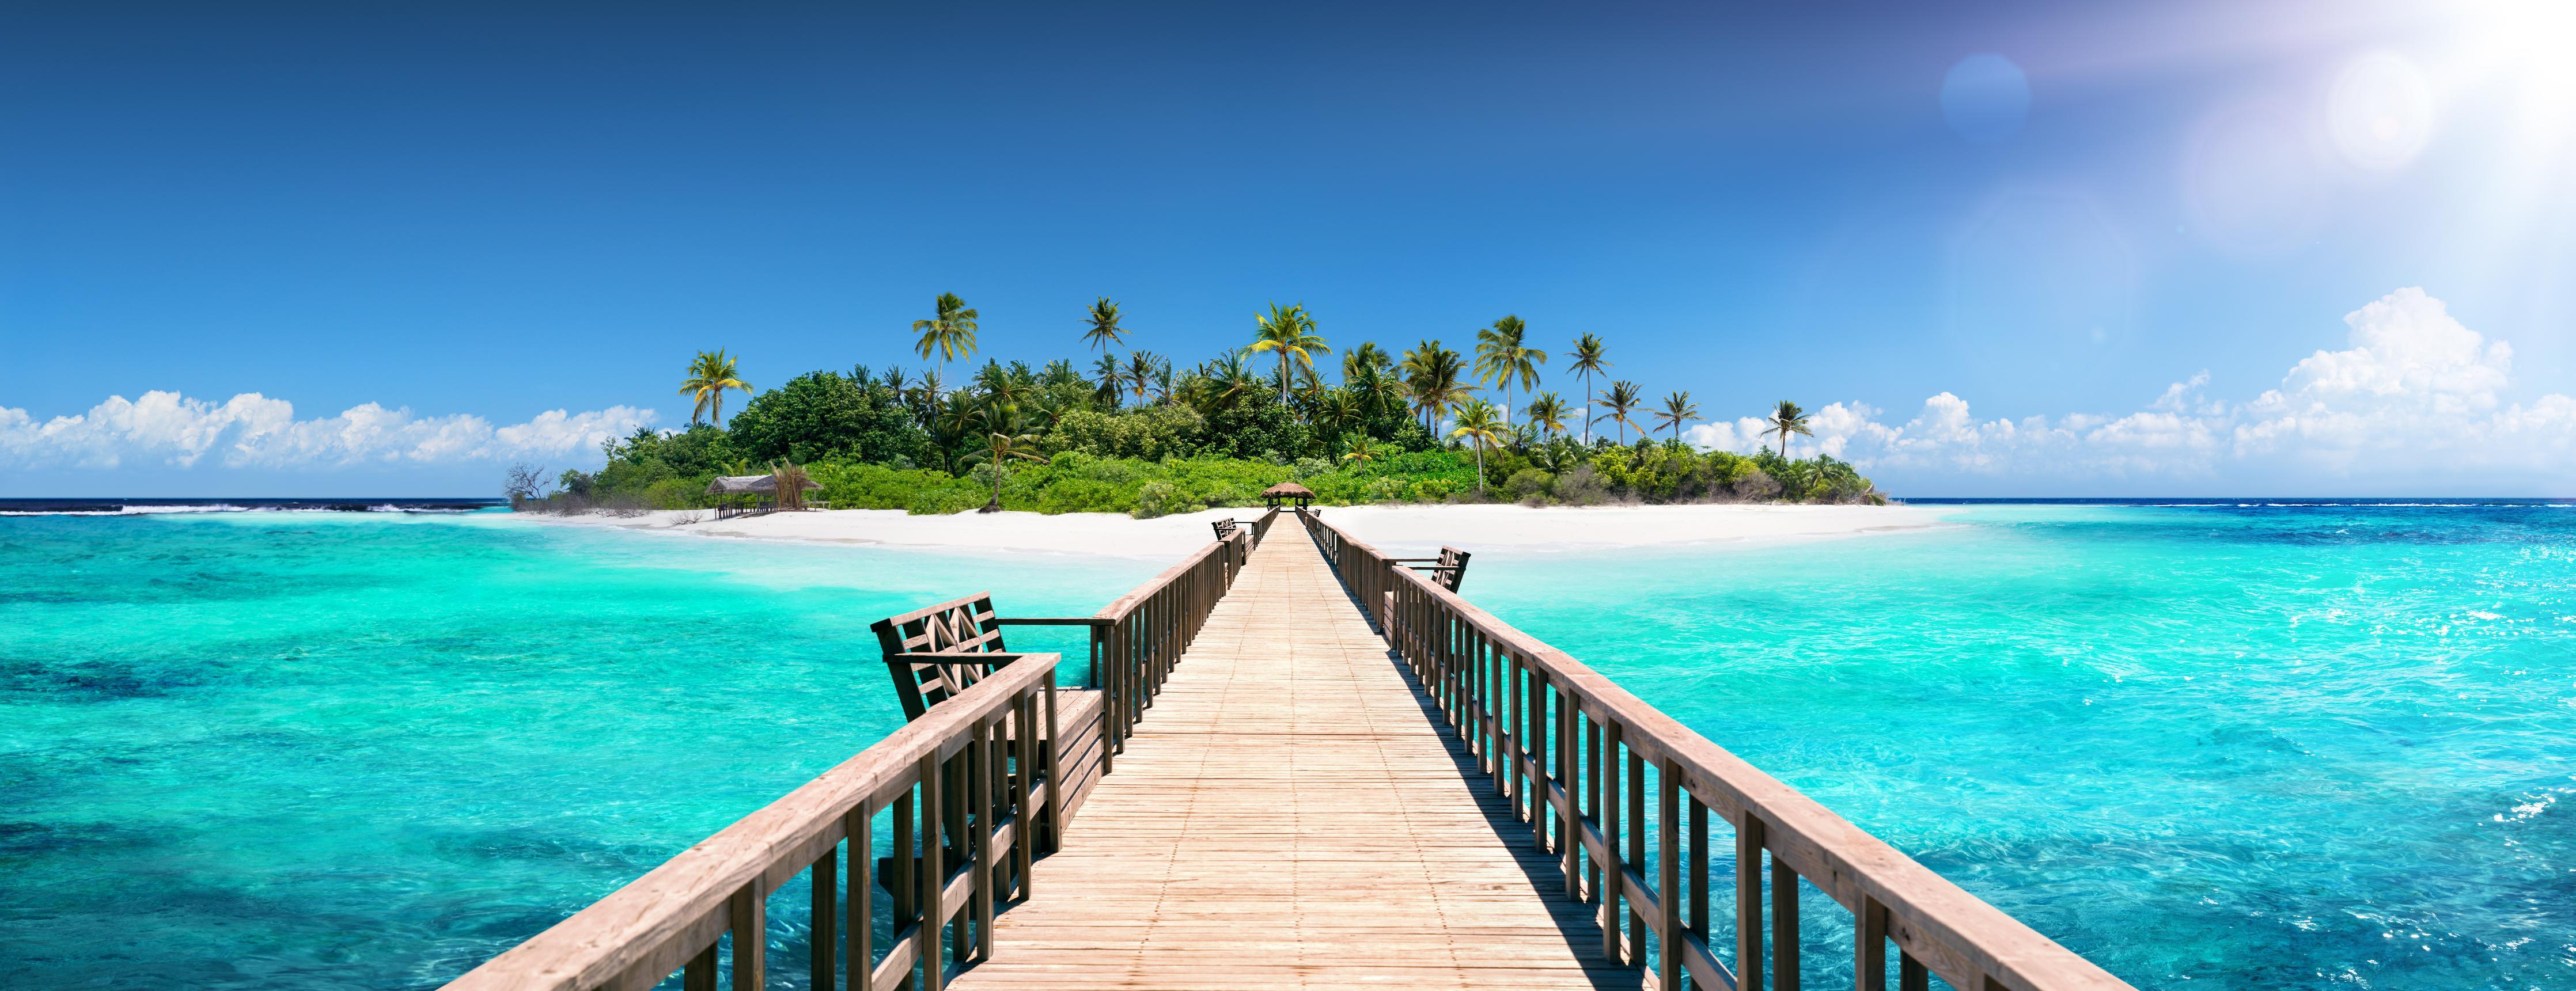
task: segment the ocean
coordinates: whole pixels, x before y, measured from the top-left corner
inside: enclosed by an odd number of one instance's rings
[[[201,500],[195,512],[0,516],[0,975],[5,988],[432,988],[571,913],[903,725],[868,623],[925,604],[988,588],[1013,612],[1083,615],[1161,569],[1150,561],[958,555],[721,540],[531,523],[500,513],[232,510]],[[1080,643],[1012,631],[1014,648],[1075,652]]]
[[[1508,621],[1568,651],[1734,753],[1781,778],[1976,894],[2142,988],[2576,988],[2576,680],[2576,509],[2534,501],[2396,505],[2320,500],[2224,500],[2162,505],[1969,504],[1938,529],[1796,544],[1600,555],[1479,555],[1463,593]],[[1812,975],[1848,975],[1847,914],[1829,908],[1806,948]]]
[[[2576,829],[2562,803],[2576,777],[2576,509],[2533,502],[2379,505],[2321,500],[2229,500],[2175,505],[1961,503],[1938,528],[1828,540],[1594,552],[1480,551],[1463,592],[2140,988],[2576,988]],[[1016,613],[1086,613],[1160,569],[1151,562],[754,543],[534,524],[497,514],[354,500],[374,510],[0,515],[0,970],[10,987],[432,987],[587,903],[901,725],[865,625],[917,605],[989,587]],[[1848,981],[1847,948],[1821,906],[1806,951],[1810,984]],[[801,888],[772,902],[780,951],[801,954]]]

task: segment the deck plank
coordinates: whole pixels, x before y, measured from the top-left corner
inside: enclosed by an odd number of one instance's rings
[[[1283,525],[1259,548],[1181,661],[1110,774],[1097,784],[1061,850],[1036,865],[1036,897],[999,917],[996,954],[953,980],[954,988],[1225,988],[1382,987],[1637,988],[1643,973],[1606,962],[1589,909],[1564,897],[1555,859],[1532,850],[1505,802],[1474,782],[1473,768],[1303,534]]]

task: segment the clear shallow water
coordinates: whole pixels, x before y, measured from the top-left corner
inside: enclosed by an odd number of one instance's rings
[[[1481,553],[1465,590],[1471,599],[1617,679],[1623,686],[2139,987],[2576,988],[2576,628],[2576,508],[2244,506],[2170,507],[1963,506],[1942,530],[1801,544],[1676,548],[1636,555]],[[1848,979],[1846,937],[1823,926],[1807,946],[1809,980]]]
[[[902,725],[867,623],[928,602],[990,587],[1013,612],[1083,615],[1160,569],[1154,562],[1034,557],[972,557],[694,539],[536,525],[497,516],[263,512],[111,517],[0,517],[0,970],[8,987],[432,987],[567,915]],[[780,938],[796,939],[804,895],[780,893]],[[1013,633],[1015,648],[1071,650],[1074,646]]]
[[[2203,508],[1966,506],[1939,532],[1619,555],[1480,553],[1467,593],[2141,987],[2576,988],[2576,779],[2576,509],[2232,506]],[[1159,569],[1154,562],[939,557],[868,549],[751,544],[398,513],[236,513],[181,516],[0,518],[0,970],[8,986],[431,987],[603,894],[899,725],[865,624],[900,608],[985,587],[1032,614],[1091,609]],[[1826,910],[1807,948],[1810,986],[1832,986],[1846,952]],[[801,890],[774,898],[773,952],[801,959]]]

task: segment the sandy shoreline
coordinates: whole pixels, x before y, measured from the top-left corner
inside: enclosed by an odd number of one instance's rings
[[[1944,511],[1926,507],[1759,505],[1707,505],[1531,508],[1513,505],[1329,507],[1324,516],[1360,539],[1394,552],[1415,553],[1451,544],[1475,552],[1502,550],[1569,551],[1703,543],[1816,539],[1925,528],[1937,524]],[[563,517],[528,514],[516,518],[548,523],[655,531],[679,535],[870,545],[930,550],[1079,554],[1168,562],[1211,540],[1210,521],[1229,517],[1247,520],[1260,516],[1259,508],[1234,508],[1138,520],[1120,514],[1090,513],[1051,515],[1022,512],[917,517],[898,510],[850,510],[774,514],[715,522],[711,511],[668,511],[628,517],[602,515]]]

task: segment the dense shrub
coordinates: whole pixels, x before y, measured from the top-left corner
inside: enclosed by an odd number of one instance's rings
[[[1504,494],[1514,500],[1534,503],[1545,499],[1552,494],[1553,476],[1543,470],[1535,468],[1522,468],[1511,475],[1503,485]]]

